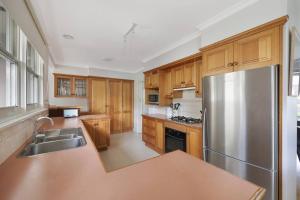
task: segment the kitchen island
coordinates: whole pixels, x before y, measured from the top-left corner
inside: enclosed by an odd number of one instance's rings
[[[183,152],[177,151],[144,161],[131,166],[108,173],[106,172],[99,155],[86,130],[80,118],[72,118],[68,119],[60,118],[54,118],[54,128],[82,128],[87,144],[81,147],[67,150],[59,151],[27,157],[18,157],[22,147],[5,161],[0,167],[0,199],[7,200],[80,200],[84,199],[91,200],[95,199],[108,200],[142,200],[165,199],[180,200],[184,199],[193,200],[218,200],[222,199],[239,200],[247,200],[262,199],[265,193],[264,189],[249,182],[243,180]],[[90,116],[91,119],[96,116]]]

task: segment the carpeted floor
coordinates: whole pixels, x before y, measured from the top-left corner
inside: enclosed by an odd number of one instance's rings
[[[107,150],[100,152],[100,156],[103,163],[107,171],[111,171],[125,167],[147,159],[155,157],[159,155],[159,154],[149,148],[145,146],[144,142],[142,141],[141,134],[138,134],[131,132],[130,133],[114,134],[111,135],[111,143]]]

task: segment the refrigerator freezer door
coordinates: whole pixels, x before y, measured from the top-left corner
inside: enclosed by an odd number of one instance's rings
[[[277,91],[277,66],[272,66],[256,69],[229,73],[222,75],[206,77],[203,80],[203,110],[205,110],[205,121],[204,125],[205,135],[205,148],[209,149],[234,158],[271,170],[277,170]]]
[[[251,165],[241,161],[228,157],[212,151],[207,150],[205,151],[206,157],[208,162],[233,174],[251,182],[266,189],[266,195],[265,199],[268,200],[276,200],[278,199],[277,190],[277,172],[275,171],[271,171]]]

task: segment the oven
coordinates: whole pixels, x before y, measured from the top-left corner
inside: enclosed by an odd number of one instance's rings
[[[167,153],[172,151],[179,150],[186,152],[186,133],[184,133],[180,131],[169,128],[165,128],[165,152]]]

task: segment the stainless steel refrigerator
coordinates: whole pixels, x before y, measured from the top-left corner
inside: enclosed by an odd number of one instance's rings
[[[278,165],[278,75],[278,66],[269,66],[261,68],[243,71],[228,73],[221,75],[211,76],[203,78],[203,120],[204,160],[231,173],[265,188],[267,190],[266,195],[266,200],[278,200],[278,177],[277,173]]]

